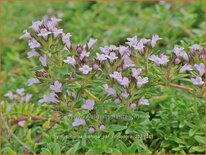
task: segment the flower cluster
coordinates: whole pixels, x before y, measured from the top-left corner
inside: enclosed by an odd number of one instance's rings
[[[75,116],[75,118],[71,124],[73,127],[84,126],[88,126],[88,132],[92,134],[97,128],[101,131],[105,131],[107,125],[101,120],[86,120],[81,117],[95,113],[96,114],[97,107],[106,103],[111,102],[116,109],[121,106],[125,108],[125,111],[129,110],[133,111],[137,110],[139,106],[149,105],[148,96],[144,88],[161,83],[172,83],[176,74],[186,74],[188,79],[195,85],[200,86],[204,85],[203,76],[205,72],[205,67],[202,61],[204,55],[203,48],[199,45],[195,44],[189,47],[189,53],[183,47],[175,46],[170,57],[165,53],[157,53],[157,50],[154,50],[158,41],[162,41],[164,39],[155,34],[150,38],[139,38],[136,36],[126,39],[125,45],[113,45],[105,46],[93,51],[93,47],[98,40],[91,38],[83,45],[81,44],[73,45],[71,39],[71,34],[63,32],[63,29],[58,29],[58,23],[62,19],[53,18],[46,20],[33,22],[29,31],[25,30],[23,35],[19,38],[24,38],[28,40],[28,44],[31,50],[28,53],[28,58],[36,58],[38,68],[35,72],[35,77],[28,78],[28,86],[38,85],[42,85],[46,90],[45,94],[41,96],[39,102],[48,104],[63,105],[70,110],[73,115],[73,109],[82,112],[80,117]],[[97,95],[92,93],[92,89],[100,89],[103,94]],[[15,96],[10,92],[4,95],[11,99]],[[18,89],[17,96],[23,96],[24,92]],[[24,96],[24,99],[27,103],[31,96]],[[111,111],[110,107],[103,108],[105,112]],[[92,86],[92,83],[98,83],[97,86]],[[162,74],[151,73],[157,71]],[[166,82],[161,80],[166,78]],[[155,70],[150,69],[155,67]],[[158,78],[161,76],[165,78]]]

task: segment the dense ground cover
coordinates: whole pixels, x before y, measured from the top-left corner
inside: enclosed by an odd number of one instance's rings
[[[68,119],[69,111],[64,111],[60,108],[56,111],[51,112],[52,107],[37,102],[42,94],[42,88],[36,86],[28,87],[27,80],[34,75],[32,68],[36,66],[36,59],[26,59],[29,49],[26,42],[18,38],[22,35],[23,30],[30,26],[32,21],[39,20],[44,17],[55,15],[63,20],[59,24],[64,31],[72,33],[72,44],[78,44],[79,43],[84,44],[90,37],[98,39],[97,46],[94,46],[94,52],[99,52],[98,47],[106,45],[117,45],[124,44],[126,39],[135,35],[139,37],[150,38],[154,34],[158,34],[163,40],[157,46],[157,53],[163,50],[168,55],[172,54],[174,45],[180,45],[187,48],[193,44],[200,44],[203,48],[204,44],[204,2],[195,2],[186,4],[182,3],[146,2],[142,3],[128,2],[96,3],[98,2],[38,2],[3,2],[2,33],[3,46],[1,76],[3,81],[2,90],[3,94],[21,88],[25,88],[25,91],[33,94],[30,102],[12,102],[5,98],[3,107],[4,121],[8,123],[8,127],[3,123],[3,140],[1,153],[25,153],[25,145],[31,148],[30,152],[43,153],[136,153],[204,153],[204,99],[199,94],[188,91],[175,88],[164,87],[149,89],[146,95],[150,97],[150,105],[141,108],[136,111],[137,119],[133,121],[127,126],[120,124],[110,127],[108,132],[102,133],[97,133],[96,136],[100,136],[99,140],[94,137],[89,139],[85,138],[79,138],[78,135],[85,135],[85,131],[78,132],[73,130],[71,126],[72,120]],[[60,121],[39,141],[35,143],[35,139],[55,123],[50,120],[46,121],[36,121],[35,118],[27,120],[25,124],[14,123],[16,118],[24,118],[32,115],[47,118],[52,118],[60,116]],[[187,86],[196,89],[201,92],[202,87],[194,87],[192,83],[187,83]],[[114,138],[123,135],[131,135],[134,137],[118,138]],[[18,137],[16,139],[9,131],[11,131]],[[14,108],[9,109],[11,102]],[[102,92],[96,92],[97,97],[98,95]],[[23,141],[22,145],[18,140]]]

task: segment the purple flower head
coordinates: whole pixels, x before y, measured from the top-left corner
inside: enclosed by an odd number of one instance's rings
[[[137,45],[138,41],[137,36],[135,36],[131,38],[127,38],[127,40],[126,44],[127,44],[131,47],[133,47]]]
[[[33,31],[38,32],[39,32],[40,28],[41,25],[42,27],[42,21],[36,21],[31,23],[33,24],[29,27],[33,29]]]
[[[32,94],[26,94],[23,99],[27,104],[30,100],[32,96]]]
[[[121,80],[122,78],[121,72],[118,72],[116,71],[112,74],[110,74],[110,77],[116,79],[117,80]]]
[[[186,71],[190,71],[193,70],[191,65],[185,64],[180,70],[179,72],[182,73]]]
[[[60,20],[61,22],[61,19],[58,19],[54,17],[53,17],[47,22],[46,26],[47,26],[49,30],[53,30],[57,25]]]
[[[175,64],[178,65],[181,61],[179,58],[175,58]]]
[[[39,100],[40,103],[46,102],[44,103],[55,103],[59,102],[56,97],[58,96],[54,93],[50,93],[50,94],[45,95],[44,94],[43,99]]]
[[[93,64],[93,68],[94,70],[98,70],[100,68],[98,64]]]
[[[102,54],[96,53],[96,57],[97,55],[96,59],[100,61],[103,61],[107,59],[105,54]]]
[[[18,88],[20,89],[16,89],[16,93],[21,96],[23,96],[25,93],[25,89],[23,88]]]
[[[30,86],[34,84],[40,83],[40,81],[36,78],[32,78],[28,79],[28,86]]]
[[[47,59],[46,55],[41,56],[39,58],[39,60],[44,68],[45,67],[47,66]]]
[[[54,36],[55,39],[58,35],[63,34],[63,29],[59,29],[55,28],[52,30],[52,32]]]
[[[126,100],[129,96],[129,93],[126,91],[125,91],[121,93],[121,96],[125,98]]]
[[[105,93],[106,91],[108,95],[116,96],[116,90],[114,88],[110,87],[106,84],[102,86],[104,86]]]
[[[205,73],[205,67],[203,63],[199,63],[201,64],[195,64],[194,66],[199,73],[200,77],[201,76]]]
[[[161,38],[157,35],[153,35],[151,41],[151,47],[154,48],[156,44],[157,41],[163,39]]]
[[[137,106],[136,103],[132,103],[131,105],[130,103],[130,108],[132,109],[136,109]]]
[[[67,46],[65,47],[70,48],[71,44],[70,40],[71,36],[71,34],[69,33],[64,34],[63,32],[62,37],[62,42]]]
[[[93,134],[95,131],[96,130],[92,127],[91,126],[88,130],[90,134]]]
[[[111,61],[109,62],[112,62],[119,57],[116,57],[116,56],[115,52],[112,52],[108,55],[105,56]]]
[[[126,88],[128,88],[130,83],[130,82],[129,78],[125,77],[121,78],[123,79],[118,79],[118,83]]]
[[[168,57],[166,55],[162,54],[159,56],[159,57],[155,55],[152,55],[149,59],[154,62],[158,65],[161,65],[166,66],[169,61]]]
[[[132,61],[128,55],[124,55],[122,58],[123,62],[124,62],[123,66],[124,70],[126,68],[135,66],[133,61]]]
[[[138,88],[139,88],[143,85],[147,83],[148,83],[148,77],[143,78],[140,76],[139,75],[136,79],[136,83]]]
[[[100,130],[103,131],[104,131],[106,127],[104,126],[106,125],[101,124],[99,127]]]
[[[123,46],[119,46],[119,52],[121,56],[126,55],[128,55],[128,57],[131,53],[130,49],[127,47]]]
[[[34,57],[38,57],[39,55],[39,53],[37,52],[33,49],[27,53],[27,57],[29,58]]]
[[[141,38],[139,42],[143,42],[141,43],[146,44],[151,41],[150,40],[150,39],[142,38],[142,40]]]
[[[120,104],[121,102],[120,98],[116,98],[114,102],[117,104]]]
[[[197,51],[201,50],[203,48],[201,46],[197,44],[193,44],[193,45],[188,48],[190,48],[190,52],[193,54]]]
[[[61,83],[57,80],[56,80],[53,85],[50,85],[50,89],[54,91],[56,93],[62,92],[61,91],[62,83]]]
[[[33,37],[30,41],[29,39],[29,47],[32,49],[41,47],[40,46],[40,45]]]
[[[102,54],[103,52],[106,56],[107,55],[110,53],[110,47],[109,46],[106,46],[98,48],[101,50]]]
[[[19,121],[18,124],[18,126],[24,127],[25,125],[25,120],[21,121]]]
[[[47,39],[48,35],[52,33],[46,30],[48,29],[42,28],[44,29],[41,29],[39,34],[37,35],[40,36],[41,36],[45,39]]]
[[[114,51],[118,50],[118,47],[114,45],[110,45],[109,47],[109,51]]]
[[[82,126],[86,125],[86,123],[84,119],[78,117],[76,118],[75,118],[72,124],[73,127],[78,126],[84,125]]]
[[[74,57],[69,57],[71,56],[67,57],[67,59],[63,61],[66,63],[70,65],[75,66],[76,64],[76,59],[75,61]]]
[[[140,98],[138,103],[140,104],[138,105],[149,105],[149,102],[147,98],[146,100],[144,96]]]
[[[139,41],[137,45],[133,47],[135,48],[134,49],[138,51],[140,53],[142,53],[144,50],[144,46],[145,48],[144,43],[143,41]]]
[[[86,57],[89,57],[90,53],[91,52],[86,52],[85,50],[81,52],[80,56],[80,60],[82,60]]]
[[[130,69],[132,70],[132,77],[137,78],[140,74],[142,71],[143,70],[139,68],[139,69],[134,68]]]
[[[4,95],[6,97],[10,99],[13,99],[14,97],[13,93],[10,91]]]
[[[180,47],[178,47],[176,46],[173,51],[178,58],[181,57],[186,61],[190,60],[189,59],[188,55],[187,54],[184,50],[184,48]]]
[[[84,74],[88,74],[91,70],[92,72],[92,68],[87,65],[84,65],[80,68],[78,69]]]
[[[203,85],[204,83],[204,82],[200,76],[195,77],[197,78],[191,78],[192,83],[195,85]]]
[[[96,43],[97,39],[90,38],[87,44],[88,49],[92,48],[92,46]]]
[[[95,101],[93,100],[88,99],[87,101],[86,99],[86,104],[83,104],[82,107],[84,109],[86,109],[90,111],[94,109]]]
[[[20,35],[20,39],[25,39],[23,38],[27,39],[31,39],[31,37],[30,32],[29,34],[27,30],[24,30],[23,33],[24,33],[21,37]]]

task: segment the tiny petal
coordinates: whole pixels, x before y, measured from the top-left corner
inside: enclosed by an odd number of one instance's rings
[[[20,35],[20,39],[25,39],[23,38],[27,39],[31,39],[31,37],[30,32],[29,34],[27,30],[24,30],[23,33],[24,33],[21,37]]]
[[[193,70],[191,65],[185,64],[180,70],[179,72],[182,73],[186,71],[190,71]]]
[[[84,119],[78,117],[76,118],[75,118],[72,124],[73,127],[78,126],[84,125],[82,126],[86,125],[86,123]]]
[[[147,83],[148,83],[148,77],[143,78],[140,76],[139,76],[136,78],[137,82],[136,83],[138,88],[139,88],[143,85]]]
[[[42,66],[46,67],[47,65],[47,59],[46,55],[41,56],[39,58],[40,63],[41,61]]]
[[[86,100],[86,104],[83,104],[82,107],[84,109],[90,110],[89,111],[94,109],[95,101],[93,100],[88,99],[90,100]]]
[[[71,56],[67,57],[66,61],[65,59],[64,62],[73,66],[77,65],[76,64],[76,59],[75,61],[74,57],[69,57]]]
[[[139,68],[139,69],[134,68],[130,69],[132,70],[132,77],[137,78],[140,74],[142,71],[143,70]]]
[[[87,44],[89,50],[95,43],[96,43],[97,39],[90,38]]]
[[[30,41],[29,39],[29,47],[32,49],[41,47],[40,46],[40,45],[33,37]]]
[[[105,90],[109,96],[110,95],[116,96],[116,90],[115,89],[110,87],[106,84],[104,85],[103,85]]]
[[[33,49],[27,53],[27,57],[29,58],[34,57],[38,57],[39,55],[39,53],[37,52]]]
[[[56,99],[57,95],[55,93],[52,93],[45,95],[42,97],[44,98],[39,101],[41,103],[45,102],[46,103],[55,103],[60,102]]]
[[[88,74],[91,70],[92,72],[92,68],[87,65],[84,65],[80,68],[78,69],[84,74]]]
[[[4,95],[6,97],[10,99],[13,99],[14,97],[13,93],[10,91]]]
[[[16,92],[18,95],[23,96],[25,91],[25,89],[23,88],[19,88],[21,89],[17,89]]]
[[[191,78],[192,83],[195,85],[199,85],[199,86],[204,84],[204,82],[200,76],[195,77],[197,78]]]
[[[61,83],[57,80],[56,80],[53,85],[50,86],[50,89],[54,91],[56,93],[62,92],[61,91],[62,83]]]
[[[32,78],[28,79],[28,86],[30,86],[34,84],[40,83],[39,79],[35,78]]]
[[[157,35],[153,35],[151,40],[151,44],[152,48],[154,48],[156,44],[157,41],[163,39],[161,38]]]
[[[33,24],[30,26],[35,32],[39,32],[40,28],[41,24],[42,26],[42,21],[36,21],[31,23]]]
[[[144,96],[142,97],[141,97],[138,103],[141,105],[149,105],[149,102],[147,98],[146,100]]]
[[[200,77],[201,76],[205,73],[205,67],[203,63],[199,63],[201,64],[195,64],[194,66],[199,73]]]
[[[18,124],[18,126],[24,127],[25,125],[25,121],[23,120],[24,121],[19,121]]]

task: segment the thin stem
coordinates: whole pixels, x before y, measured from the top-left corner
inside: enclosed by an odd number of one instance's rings
[[[35,152],[31,150],[28,146],[21,141],[9,128],[9,127],[3,115],[1,115],[1,117],[6,128],[9,134],[13,137],[15,138],[13,139],[15,139],[26,149],[27,149],[34,154],[37,154]]]
[[[158,84],[162,85],[176,88],[185,90],[190,91],[195,91],[195,89],[188,87],[187,87],[180,85],[172,83],[164,84],[166,83],[160,82]]]

